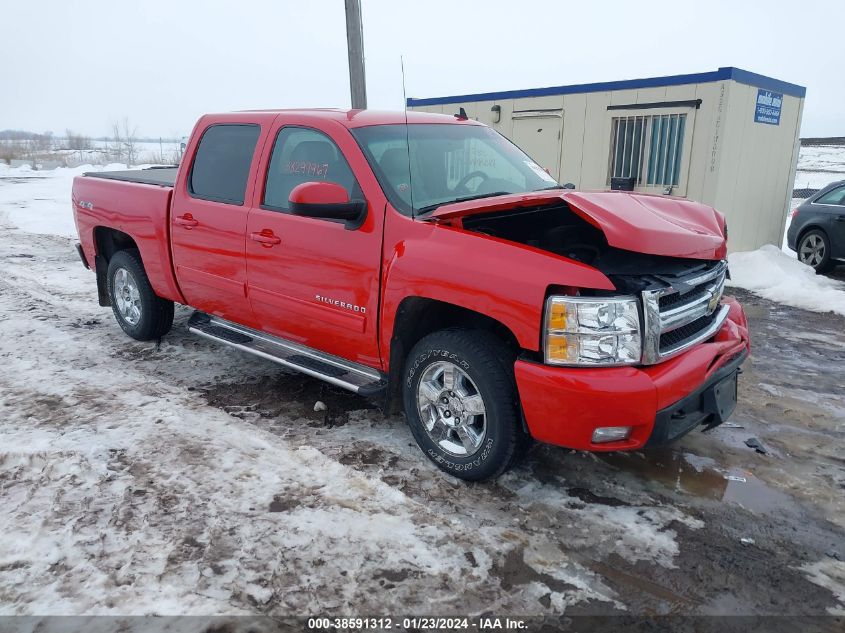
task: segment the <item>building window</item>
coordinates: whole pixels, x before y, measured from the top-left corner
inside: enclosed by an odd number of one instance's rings
[[[636,186],[678,186],[680,178],[686,119],[686,114],[667,114],[663,115],[618,117],[612,119],[612,128],[609,177],[633,178]]]

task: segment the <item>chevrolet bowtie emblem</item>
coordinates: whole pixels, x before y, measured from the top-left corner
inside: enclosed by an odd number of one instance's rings
[[[708,313],[713,313],[717,308],[719,304],[720,298],[720,294],[716,291],[712,292],[710,300],[708,302]]]

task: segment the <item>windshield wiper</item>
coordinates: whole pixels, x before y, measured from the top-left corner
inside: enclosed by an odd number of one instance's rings
[[[513,192],[501,191],[462,197],[450,201],[446,201],[422,207],[416,211],[415,216],[428,213],[434,211],[440,207],[451,204],[498,196],[505,195],[509,195]]]
[[[558,184],[559,185],[555,185],[538,189],[534,190],[535,192],[552,190],[561,189],[566,189],[566,187]]]

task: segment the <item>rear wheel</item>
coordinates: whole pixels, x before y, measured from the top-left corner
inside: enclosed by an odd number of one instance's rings
[[[129,336],[138,340],[152,340],[160,338],[171,329],[174,316],[174,302],[157,297],[142,265],[139,252],[135,249],[120,251],[114,254],[109,262],[107,275],[108,291],[113,311],[118,324]]]
[[[487,332],[470,330],[450,329],[428,335],[415,345],[408,357],[404,371],[403,390],[405,411],[411,431],[426,456],[445,472],[466,480],[482,480],[498,476],[512,464],[526,443],[519,419],[517,397],[512,370],[513,358],[506,346]]]
[[[830,245],[827,235],[823,232],[814,228],[802,235],[798,242],[798,247],[797,251],[799,261],[813,268],[818,273],[825,273],[832,269],[835,265],[830,256]]]

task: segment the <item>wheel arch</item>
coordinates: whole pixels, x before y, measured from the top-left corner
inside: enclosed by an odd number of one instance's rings
[[[115,253],[121,250],[138,249],[137,243],[131,236],[124,232],[110,227],[102,226],[96,226],[93,230],[93,235],[96,255],[101,256],[108,262]]]
[[[106,290],[105,277],[109,262],[115,253],[125,250],[136,249],[142,265],[157,296],[179,303],[186,303],[177,284],[174,270],[171,266],[170,244],[168,238],[156,235],[148,236],[140,233],[133,235],[116,228],[104,225],[96,225],[92,231],[92,239],[94,250],[94,268],[97,276],[99,301],[101,306],[110,305]]]
[[[389,352],[387,407],[389,411],[396,412],[401,409],[402,394],[401,385],[401,377],[407,355],[414,345],[428,334],[451,327],[463,327],[485,331],[493,335],[516,354],[521,350],[518,341],[512,330],[495,318],[472,309],[448,302],[421,296],[408,296],[401,301],[396,312],[390,339],[390,354]]]
[[[135,240],[126,233],[110,227],[102,226],[96,226],[93,230],[93,240],[95,248],[95,255],[94,259],[99,306],[110,306],[111,302],[108,292],[106,276],[109,262],[116,252],[132,249],[138,250],[138,246]]]
[[[828,240],[828,244],[830,244],[830,238],[828,233],[823,226],[819,223],[815,222],[811,222],[801,228],[796,238],[796,247],[798,247],[800,242],[807,233],[813,230],[816,230],[824,234],[825,238]]]

